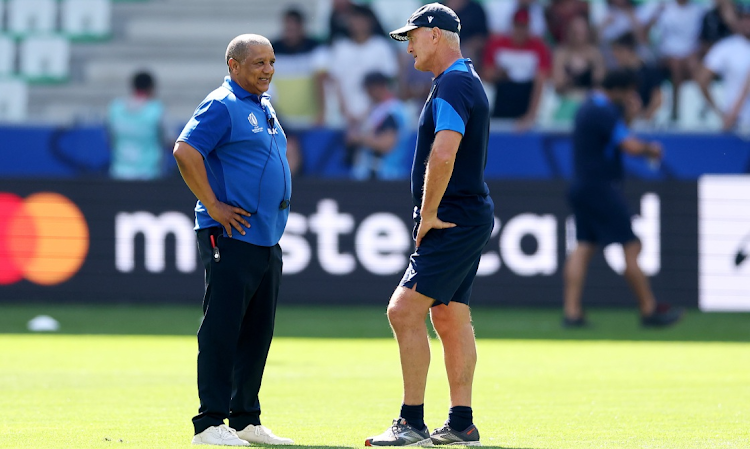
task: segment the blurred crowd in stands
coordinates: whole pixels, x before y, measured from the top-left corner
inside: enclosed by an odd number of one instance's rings
[[[639,124],[648,126],[662,106],[664,91],[671,93],[668,122],[680,120],[682,89],[686,82],[695,81],[703,94],[702,113],[716,112],[727,131],[737,126],[750,126],[750,3],[728,0],[715,0],[711,3],[693,0],[671,0],[636,3],[632,0],[610,0],[599,4],[581,0],[507,0],[500,2],[481,2],[473,0],[444,0],[458,15],[462,21],[461,40],[463,55],[472,59],[486,86],[494,117],[522,132],[538,123],[544,89],[554,89],[556,100],[550,120],[563,124],[569,123],[588,92],[600,83],[608,69],[625,66],[637,72],[640,81],[639,98],[633,102]],[[365,4],[347,0],[333,0],[328,21],[327,39],[319,42],[308,34],[305,15],[299,9],[288,9],[283,16],[281,34],[273,43],[277,57],[274,100],[287,125],[292,128],[314,126],[345,126],[357,177],[391,177],[383,155],[409,153],[401,150],[403,129],[412,125],[431,87],[431,74],[416,71],[405,44],[398,44],[387,38],[387,27],[378,15],[379,0]],[[714,98],[717,89],[711,89],[714,79],[722,79],[722,98]],[[411,12],[412,2],[404,1],[401,6],[405,19]],[[370,161],[369,173],[359,164],[362,160]],[[397,3],[382,0],[391,9]]]

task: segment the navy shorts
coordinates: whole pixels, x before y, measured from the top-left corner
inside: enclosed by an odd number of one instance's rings
[[[618,186],[608,183],[589,185],[580,184],[572,186],[569,192],[568,199],[575,216],[576,236],[578,241],[593,243],[603,246],[613,243],[624,244],[637,239],[632,230],[630,213],[623,194]]]
[[[431,229],[422,240],[420,245],[410,257],[410,263],[399,285],[411,289],[416,285],[416,291],[434,300],[434,305],[447,304],[452,301],[468,304],[482,251],[489,240],[494,223],[490,223],[484,226],[458,227],[443,229]]]

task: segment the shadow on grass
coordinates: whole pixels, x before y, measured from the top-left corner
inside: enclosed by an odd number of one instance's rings
[[[298,445],[287,445],[283,446],[277,445],[268,445],[263,447],[284,449],[295,448],[318,449],[351,449],[354,447],[360,447],[358,446],[331,446],[317,445],[313,446],[307,445]],[[485,449],[538,449],[536,448],[519,447],[505,446],[494,446],[482,445],[481,447]],[[453,447],[470,447],[468,446],[450,446]]]
[[[703,313],[690,309],[681,323],[668,329],[642,329],[635,309],[596,309],[586,311],[593,327],[585,329],[564,330],[560,324],[561,315],[558,309],[519,309],[476,307],[472,312],[477,339],[508,339],[659,341],[750,342],[750,313]],[[195,335],[200,324],[201,314],[200,305],[193,306],[122,306],[46,305],[0,305],[0,333],[28,333],[27,322],[37,315],[50,315],[60,323],[60,333],[71,334],[180,335]],[[275,336],[280,337],[305,338],[393,338],[385,313],[385,307],[299,306],[281,305],[278,309]]]

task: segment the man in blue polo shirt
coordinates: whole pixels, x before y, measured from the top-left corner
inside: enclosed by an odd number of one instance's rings
[[[682,310],[670,308],[664,304],[657,304],[647,278],[640,268],[637,259],[642,246],[631,229],[631,217],[622,192],[623,170],[622,153],[649,158],[658,161],[662,156],[661,146],[656,142],[645,142],[634,137],[626,126],[628,112],[638,109],[630,106],[637,100],[638,78],[634,71],[619,69],[608,73],[603,82],[601,91],[596,91],[580,108],[576,115],[573,135],[574,173],[568,199],[575,216],[577,247],[568,257],[564,271],[564,311],[563,326],[571,328],[584,327],[588,324],[581,308],[581,295],[588,265],[597,248],[618,242],[623,247],[626,265],[624,275],[639,302],[642,326],[661,327],[675,323],[682,316]]]
[[[293,440],[278,437],[260,423],[259,389],[273,333],[276,304],[282,268],[282,253],[278,244],[288,219],[291,190],[291,177],[286,155],[286,139],[267,94],[274,71],[275,56],[271,44],[265,37],[250,34],[238,36],[229,44],[226,53],[229,75],[221,86],[209,94],[199,106],[179,137],[173,153],[185,182],[198,199],[195,209],[198,246],[205,271],[204,317],[198,333],[198,386],[200,402],[199,414],[193,418],[195,433],[192,443],[237,446],[247,446],[251,443],[270,444],[291,444]]]
[[[367,439],[366,446],[441,445],[479,445],[479,432],[473,423],[471,396],[476,357],[476,350],[469,305],[470,293],[481,255],[492,231],[494,206],[484,180],[489,130],[489,103],[472,62],[461,55],[459,35],[461,23],[453,10],[433,2],[417,10],[409,19],[406,26],[390,33],[392,38],[408,42],[408,51],[415,59],[415,68],[435,74],[430,94],[421,113],[411,180],[414,209],[416,247],[404,276],[391,298],[387,313],[400,349],[404,394],[400,415],[384,433]],[[444,347],[444,356],[450,391],[451,406],[446,424],[430,433],[424,422],[424,397],[430,358],[429,339],[425,322],[428,312]]]

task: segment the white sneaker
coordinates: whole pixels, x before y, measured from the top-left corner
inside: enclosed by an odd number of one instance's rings
[[[288,438],[282,438],[273,434],[271,430],[262,425],[255,426],[253,425],[249,425],[241,431],[237,431],[237,436],[243,440],[252,443],[271,445],[289,445],[293,444],[293,440]]]
[[[224,424],[210,427],[200,433],[195,435],[192,440],[192,444],[197,445],[209,445],[232,446],[251,446],[248,442],[239,438],[235,430]]]

